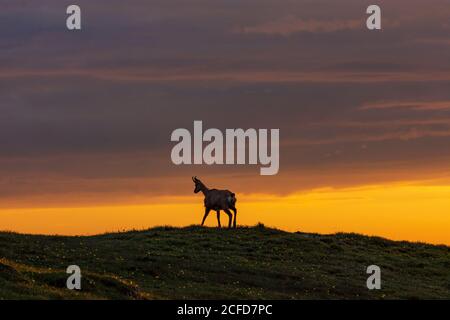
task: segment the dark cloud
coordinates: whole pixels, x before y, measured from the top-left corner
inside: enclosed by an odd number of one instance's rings
[[[381,180],[412,179],[431,175],[424,163],[432,163],[435,168],[445,169],[450,153],[446,147],[450,139],[450,91],[450,46],[448,41],[450,10],[446,1],[382,1],[383,31],[370,33],[364,26],[366,8],[370,1],[309,1],[269,0],[221,1],[199,0],[188,4],[184,1],[77,1],[83,11],[83,29],[80,33],[65,30],[65,7],[71,3],[60,1],[8,1],[0,14],[0,150],[1,194],[6,197],[58,194],[58,198],[84,193],[157,195],[183,193],[184,182],[174,189],[169,184],[194,171],[227,179],[239,178],[243,186],[259,185],[255,191],[284,193],[307,188],[342,185],[342,176],[347,176],[345,184],[368,183]],[[270,178],[258,176],[259,170],[253,167],[176,167],[170,163],[170,132],[179,127],[192,128],[193,120],[203,120],[205,127],[230,128],[281,128],[281,172],[264,185],[258,182]],[[299,176],[298,183],[288,182],[293,175]]]

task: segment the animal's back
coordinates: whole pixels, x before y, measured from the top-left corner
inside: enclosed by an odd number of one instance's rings
[[[234,208],[236,201],[235,194],[228,190],[223,190],[211,189],[208,194],[205,198],[204,202],[206,207],[216,210],[230,208]]]

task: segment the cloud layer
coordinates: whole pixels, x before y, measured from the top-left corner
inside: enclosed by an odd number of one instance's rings
[[[284,0],[196,1],[188,5],[183,1],[110,1],[106,4],[83,0],[78,1],[83,13],[83,31],[74,33],[65,30],[65,4],[55,0],[45,0],[38,2],[7,2],[0,14],[0,177],[1,204],[5,206],[85,201],[106,202],[165,195],[181,195],[192,192],[189,177],[194,174],[206,176],[211,180],[242,186],[242,192],[288,193],[312,188],[376,183],[380,181],[430,179],[445,176],[449,173],[450,111],[450,9],[446,1],[381,1],[383,30],[374,33],[365,29],[365,10],[370,1],[294,1]],[[203,120],[205,126],[219,128],[281,128],[281,156],[280,175],[269,178],[261,178],[256,167],[175,167],[170,161],[170,133],[177,128],[191,128],[194,120]]]

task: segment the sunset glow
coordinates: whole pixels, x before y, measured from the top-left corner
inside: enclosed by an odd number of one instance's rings
[[[396,184],[343,189],[323,189],[284,197],[265,195],[238,195],[239,206],[238,219],[240,224],[251,225],[261,222],[266,225],[289,231],[328,233],[343,232],[354,232],[385,237],[392,239],[450,244],[450,234],[448,230],[450,219],[448,213],[450,209],[450,186],[424,186]],[[146,228],[165,225],[184,226],[200,223],[203,214],[202,197],[189,197],[161,198],[148,205],[103,206],[63,208],[4,209],[0,211],[0,229],[31,233],[74,235],[88,235],[106,232]],[[217,226],[216,216],[212,211],[207,220],[207,226]],[[222,225],[227,224],[227,216],[222,213],[221,217]]]

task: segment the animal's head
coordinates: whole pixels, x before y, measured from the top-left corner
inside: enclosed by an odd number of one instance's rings
[[[192,179],[195,185],[194,193],[196,193],[200,192],[203,184],[202,183],[199,179],[196,178],[198,177],[192,177]]]

